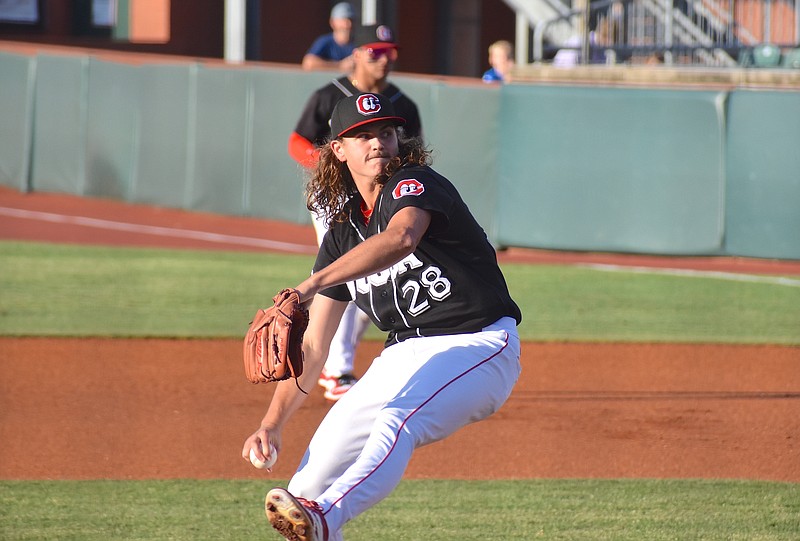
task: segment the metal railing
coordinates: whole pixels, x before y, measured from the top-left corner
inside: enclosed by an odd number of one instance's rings
[[[770,54],[796,55],[795,49],[800,49],[800,0],[598,0],[576,7],[570,4],[567,11],[560,10],[560,15],[540,20],[533,25],[532,62],[552,62],[556,65],[567,65],[597,63],[655,63],[687,65],[726,66],[749,65],[758,65],[758,55],[762,49]],[[554,25],[564,26],[565,21],[574,29],[570,38],[560,40],[547,31]]]

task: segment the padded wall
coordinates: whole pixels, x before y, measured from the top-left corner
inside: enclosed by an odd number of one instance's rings
[[[735,91],[730,98],[728,120],[726,251],[735,254],[755,257],[800,259],[800,92]]]
[[[419,105],[425,138],[433,150],[434,167],[452,180],[495,245],[560,249],[671,254],[721,254],[800,259],[800,93],[740,90],[727,92],[512,84],[502,86],[399,75],[392,79]],[[309,95],[337,74],[271,66],[209,66],[192,62],[126,64],[83,56],[39,55],[32,57],[0,52],[0,183],[17,188],[98,196],[190,209],[310,223],[303,199],[304,173],[287,154],[287,140]]]
[[[31,154],[35,72],[36,62],[34,58],[7,54],[0,52],[0,120],[0,180],[0,184],[22,191],[27,191]]]
[[[576,250],[593,250],[673,254],[713,254],[721,251],[723,236],[724,92],[509,85],[503,88],[499,150],[498,223],[498,244]]]
[[[309,213],[306,209],[303,195],[307,172],[288,156],[288,139],[295,126],[301,111],[311,91],[331,80],[335,74],[323,73],[302,73],[295,70],[276,70],[260,70],[253,72],[253,147],[249,157],[250,170],[245,209],[247,214],[302,223],[310,223]]]
[[[35,94],[31,189],[39,191],[63,192],[84,195],[86,186],[86,172],[88,84],[89,57],[39,55],[37,59]]]
[[[130,201],[134,183],[138,177],[136,169],[138,150],[140,146],[142,117],[140,110],[142,93],[141,84],[141,67],[91,59],[89,64],[86,153],[86,182],[82,194]]]
[[[194,178],[191,159],[194,140],[192,128],[196,103],[195,65],[145,65],[138,70],[140,77],[139,86],[141,98],[139,102],[140,120],[137,125],[139,137],[135,163],[135,172],[129,198],[134,202],[160,205],[170,207],[189,207],[188,188]]]

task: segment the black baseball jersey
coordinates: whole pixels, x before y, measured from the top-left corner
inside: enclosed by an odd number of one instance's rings
[[[329,123],[334,107],[341,99],[360,93],[346,76],[335,80],[314,92],[308,100],[294,131],[317,146],[321,146],[330,135],[330,127]],[[381,93],[390,99],[397,115],[405,119],[406,123],[403,127],[406,134],[411,137],[421,136],[421,123],[416,104],[394,85],[390,83]]]
[[[475,332],[505,316],[513,317],[519,323],[522,318],[520,310],[510,296],[504,277],[498,265],[494,249],[452,183],[429,167],[416,166],[403,168],[390,179],[382,189],[367,226],[360,210],[361,197],[357,195],[349,201],[350,220],[333,225],[324,238],[314,266],[315,271],[322,269],[365,239],[384,230],[394,214],[409,205],[432,212],[432,220],[428,230],[413,253],[388,269],[350,283],[323,290],[321,294],[342,301],[353,300],[381,330],[389,332],[387,346],[413,336],[431,336]]]

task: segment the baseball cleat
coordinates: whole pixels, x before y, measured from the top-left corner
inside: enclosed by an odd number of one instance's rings
[[[336,401],[342,396],[357,382],[357,378],[351,374],[347,374],[340,376],[333,376],[329,375],[323,370],[318,380],[318,384],[325,389],[324,397],[331,401]]]
[[[268,492],[265,501],[265,513],[271,525],[286,539],[290,541],[328,541],[328,527],[321,507],[315,502],[293,496],[283,488],[274,488]]]

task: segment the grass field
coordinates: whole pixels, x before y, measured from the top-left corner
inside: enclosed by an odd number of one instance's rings
[[[0,290],[0,335],[115,336],[240,337],[244,331],[243,325],[259,305],[271,304],[271,296],[282,287],[298,283],[309,273],[312,257],[263,254],[92,247],[0,242]],[[769,344],[800,344],[800,286],[738,281],[709,276],[682,276],[605,271],[569,266],[508,264],[503,268],[513,295],[525,315],[519,330],[523,340],[569,341],[606,341]],[[375,328],[368,337],[377,339],[383,336]]]
[[[385,501],[345,527],[348,541],[371,540],[800,540],[800,484],[728,480],[575,480],[433,481],[407,480]],[[299,282],[309,270],[312,258],[278,255],[85,247],[0,241],[0,336],[239,337],[255,308],[281,287]],[[504,271],[526,318],[520,328],[523,340],[800,344],[800,286],[746,282],[711,277],[611,272],[579,267],[506,265]],[[264,494],[264,482],[235,480],[117,481],[24,481],[0,480],[0,540],[237,540],[272,539],[258,505]]]
[[[795,484],[725,481],[567,480],[437,481],[403,481],[392,496],[345,527],[347,541],[386,541],[585,540],[652,541],[683,540],[729,541],[796,540],[800,531],[800,487]],[[105,541],[112,540],[166,540],[185,541],[274,539],[258,506],[251,503],[263,499],[264,483],[253,481],[98,481],[74,481],[0,482],[0,535],[7,540]]]

